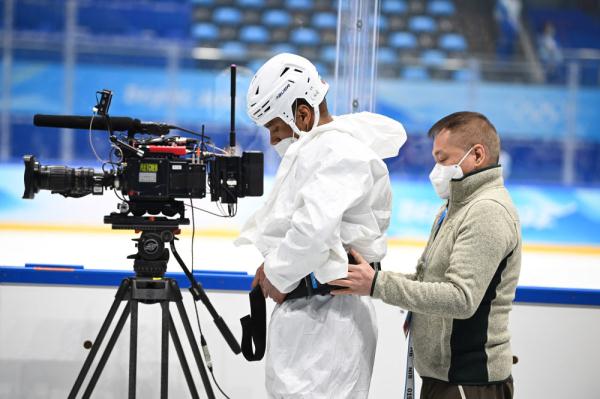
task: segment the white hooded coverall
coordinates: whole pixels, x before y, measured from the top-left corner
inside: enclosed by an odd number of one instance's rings
[[[262,207],[246,222],[236,244],[254,244],[265,257],[264,270],[267,277],[280,292],[288,293],[298,286],[299,281],[312,272],[319,282],[324,283],[347,276],[348,250],[353,247],[369,262],[381,261],[386,253],[386,234],[391,214],[391,187],[387,168],[382,159],[395,156],[406,140],[406,134],[401,124],[384,116],[364,112],[341,116],[302,135],[287,151],[281,161],[270,196]],[[374,360],[377,337],[376,317],[370,298],[355,296],[335,296],[326,295],[287,301],[275,307],[269,323],[266,365],[266,386],[270,398],[367,398]]]

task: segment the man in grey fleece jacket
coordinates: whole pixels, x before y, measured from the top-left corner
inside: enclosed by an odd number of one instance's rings
[[[330,283],[344,287],[335,294],[350,294],[369,295],[410,311],[412,315],[410,325],[413,343],[415,368],[423,379],[421,398],[512,398],[513,390],[511,371],[513,359],[508,328],[508,317],[514,297],[520,270],[521,256],[521,236],[518,215],[503,181],[501,168],[498,164],[500,144],[495,128],[483,115],[471,112],[459,112],[441,119],[430,129],[429,136],[434,139],[433,154],[437,165],[429,176],[439,196],[448,200],[437,215],[426,248],[418,261],[415,275],[383,271],[375,272],[356,251],[351,252],[360,265],[349,265],[348,277]]]

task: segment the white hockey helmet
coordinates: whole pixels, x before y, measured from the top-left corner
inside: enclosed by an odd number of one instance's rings
[[[282,53],[271,58],[256,72],[250,84],[247,95],[247,111],[250,118],[257,124],[263,126],[270,121],[278,117],[291,127],[296,134],[300,135],[300,131],[295,123],[295,116],[292,111],[292,106],[297,99],[305,99],[314,110],[315,118],[312,128],[316,127],[320,118],[319,105],[324,99],[329,88],[328,84],[321,79],[315,66],[307,59],[298,55],[287,53]]]

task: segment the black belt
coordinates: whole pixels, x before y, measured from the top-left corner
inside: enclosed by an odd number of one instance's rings
[[[249,361],[258,361],[262,359],[264,355],[266,347],[266,304],[261,288],[258,284],[249,294],[249,298],[251,310],[251,314],[240,319],[242,326],[242,338],[241,347],[244,357]],[[308,298],[315,295],[329,295],[332,290],[341,287],[327,284],[321,284],[309,275],[304,278],[296,288],[286,296],[286,300],[304,297]],[[377,271],[381,269],[380,262],[369,263]],[[356,265],[356,262],[352,256],[348,253],[349,262]]]
[[[321,284],[311,275],[310,275],[303,278],[295,289],[286,295],[285,300],[290,300],[302,298],[307,298],[318,295],[330,295],[331,291],[337,289],[343,289],[344,287],[327,284]],[[369,264],[375,271],[379,271],[381,268],[380,262],[374,262]],[[355,264],[354,259],[349,259],[349,263]],[[349,253],[349,258],[352,257]]]

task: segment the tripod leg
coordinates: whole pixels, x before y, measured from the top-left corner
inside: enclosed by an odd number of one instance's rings
[[[102,356],[97,366],[83,395],[83,398],[85,399],[90,397],[101,374],[106,363],[110,355],[126,321],[129,315],[130,311],[130,304],[128,303],[124,309],[122,314],[109,340]]]
[[[168,395],[168,359],[169,337],[170,322],[169,307],[169,301],[161,302],[162,318],[162,329],[161,356],[161,399],[167,399]]]
[[[191,284],[190,290],[195,301],[201,300],[204,305],[211,315],[215,324],[230,347],[235,354],[239,354],[241,350],[240,346],[236,339],[225,322],[213,306],[200,283],[196,280],[183,261],[176,250],[173,239],[170,243],[170,247],[172,252]]]
[[[70,399],[75,399],[88,372],[101,344],[121,302],[124,298],[126,293],[129,289],[131,284],[129,280],[124,279],[118,289],[114,300],[97,336],[77,378],[72,388],[68,397]]]
[[[199,349],[192,330],[191,325],[188,318],[180,296],[175,300],[183,325],[192,349],[193,354],[197,364],[201,377],[205,390],[209,399],[215,399],[215,395],[202,359],[200,353]]]
[[[137,358],[137,341],[138,319],[138,302],[133,299],[130,300],[131,310],[130,337],[130,348],[129,371],[129,399],[135,399],[136,395],[136,380]]]
[[[171,315],[169,313],[170,321],[170,331],[176,351],[186,379],[187,384],[193,399],[200,399],[197,391],[190,371],[189,366],[185,357],[181,343]]]

